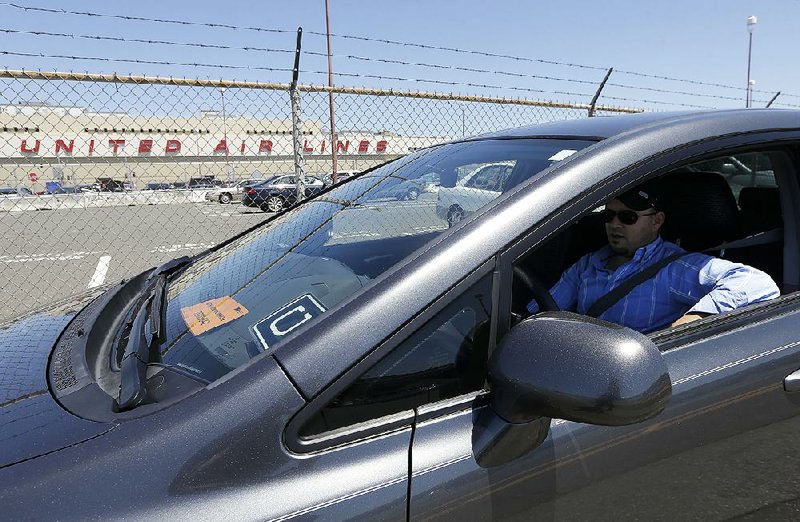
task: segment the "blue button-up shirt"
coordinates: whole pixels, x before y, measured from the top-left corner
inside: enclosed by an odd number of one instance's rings
[[[775,298],[780,294],[779,289],[769,275],[751,267],[699,253],[689,253],[665,266],[652,278],[635,287],[625,296],[600,315],[600,319],[620,324],[645,333],[666,327],[687,312],[717,314],[750,304]],[[560,309],[585,314],[593,303],[632,276],[664,258],[683,251],[680,247],[660,238],[638,249],[631,260],[613,270],[606,268],[607,262],[614,255],[609,246],[584,256],[564,273],[550,291]],[[527,306],[531,313],[538,311],[538,304],[534,300]]]

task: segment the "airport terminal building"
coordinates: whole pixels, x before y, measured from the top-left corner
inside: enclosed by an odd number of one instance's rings
[[[148,182],[167,183],[185,182],[194,177],[212,177],[225,180],[257,178],[294,171],[294,151],[291,119],[258,119],[241,116],[224,116],[216,111],[203,111],[198,116],[185,118],[137,116],[114,112],[94,112],[78,107],[58,107],[45,104],[0,105],[0,187],[26,187],[36,192],[43,192],[46,182],[57,182],[66,186],[93,183],[100,178],[110,178],[124,182],[133,188],[145,188]],[[385,131],[340,130],[337,135],[338,170],[362,170],[406,154],[411,151],[450,139],[446,137],[408,137]],[[331,139],[322,121],[302,122],[301,141],[306,174],[327,173],[332,170]]]

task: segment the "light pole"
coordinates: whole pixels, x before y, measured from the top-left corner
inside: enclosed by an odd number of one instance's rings
[[[226,89],[225,87],[221,87],[218,89],[221,94],[222,109],[223,125],[223,138],[225,142],[225,153],[226,175],[229,181],[234,181],[230,168],[229,163],[229,146],[227,138],[226,110],[225,105],[225,101],[224,94]]]
[[[757,16],[749,16],[747,19],[747,27],[749,35],[748,53],[747,70],[747,85],[746,108],[750,108],[752,104],[752,87],[755,82],[751,80],[750,76],[751,68],[751,57],[753,33],[757,20]]]

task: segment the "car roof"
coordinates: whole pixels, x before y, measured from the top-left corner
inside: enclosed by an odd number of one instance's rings
[[[488,133],[456,141],[463,142],[491,139],[522,138],[565,138],[599,140],[651,126],[665,126],[689,119],[704,121],[714,120],[717,124],[732,123],[760,113],[767,113],[780,120],[784,115],[796,120],[798,111],[787,109],[732,109],[730,110],[666,112],[656,113],[642,113],[588,118],[550,122]]]

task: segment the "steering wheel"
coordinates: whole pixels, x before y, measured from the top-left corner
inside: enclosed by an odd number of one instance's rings
[[[513,273],[516,278],[521,281],[530,294],[536,301],[539,306],[540,311],[560,311],[560,308],[553,298],[549,291],[539,280],[535,275],[530,273],[518,265],[514,265],[513,269]]]

